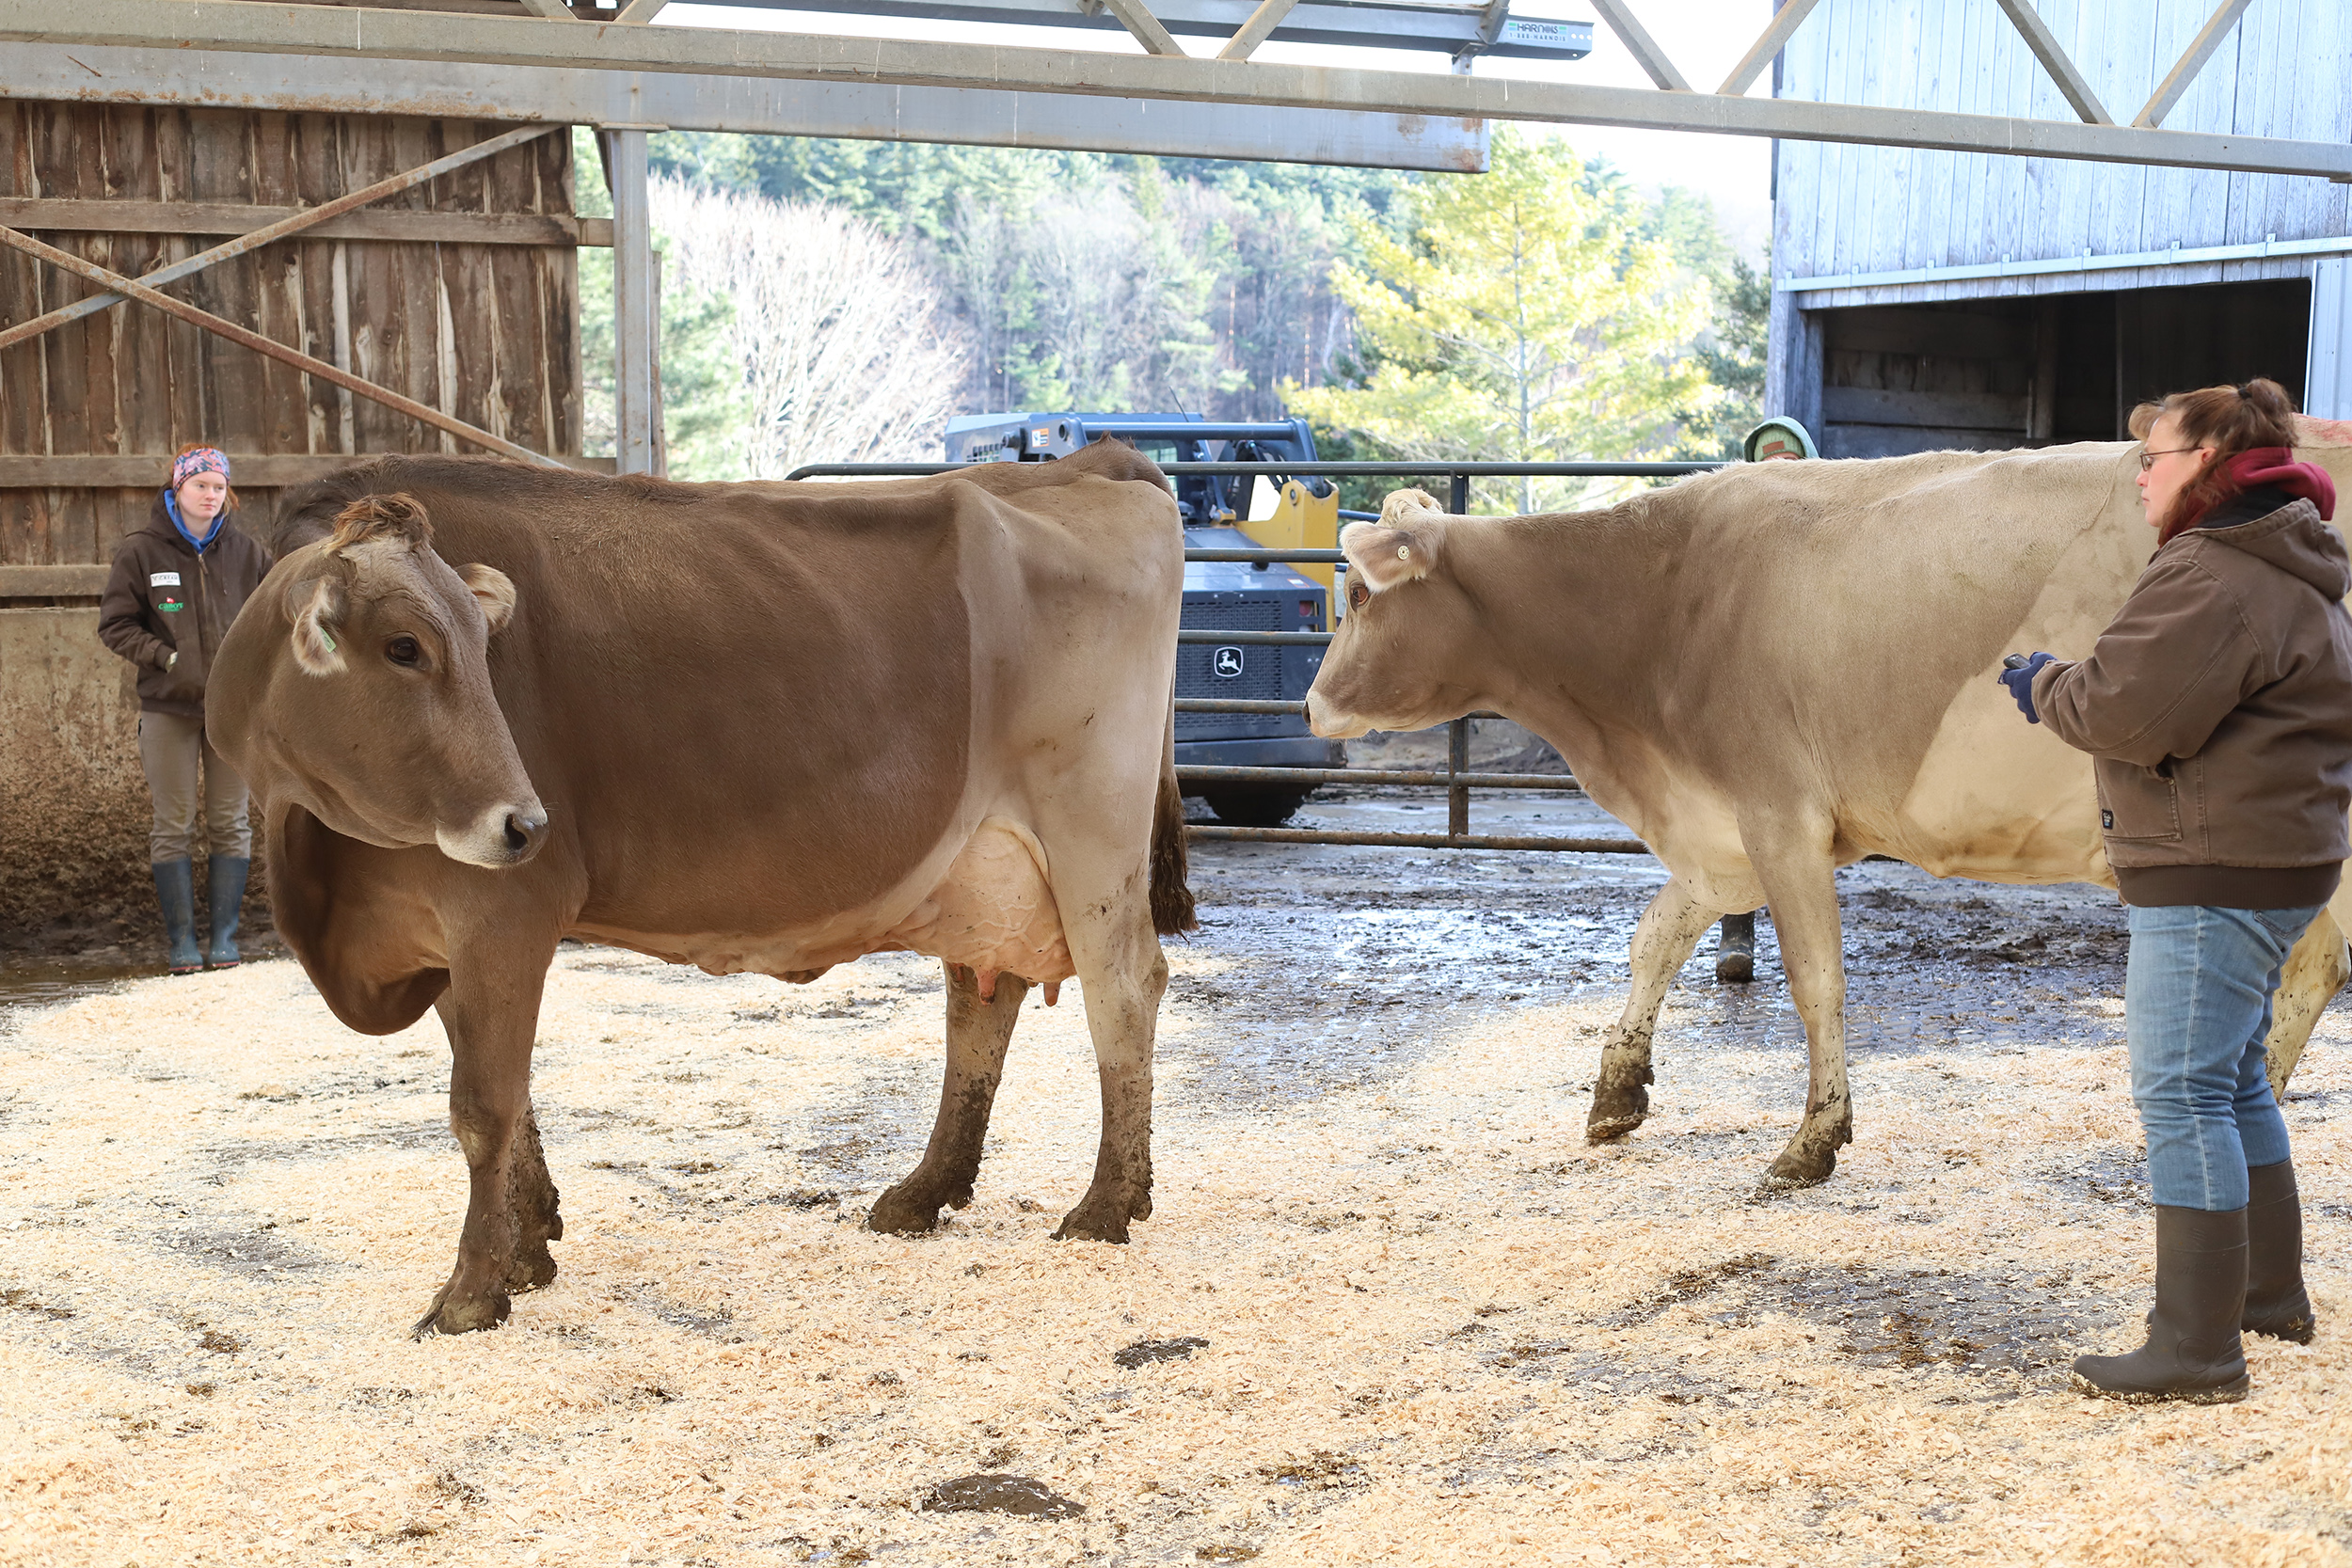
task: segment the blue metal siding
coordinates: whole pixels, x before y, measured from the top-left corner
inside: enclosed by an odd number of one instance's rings
[[[2347,187],[2324,181],[1894,149],[1781,142],[1773,270],[1782,278],[2166,249],[2341,235],[2352,231]],[[1784,55],[1781,96],[2065,119],[2074,113],[1994,0],[1825,0],[1792,37]],[[2254,0],[2165,122],[2169,128],[2352,141],[2352,7],[2340,0]],[[2128,122],[2210,14],[2212,0],[2038,0],[2038,8],[2114,119]],[[2312,276],[2314,261],[2305,257],[1839,290],[1805,294],[1808,309]]]

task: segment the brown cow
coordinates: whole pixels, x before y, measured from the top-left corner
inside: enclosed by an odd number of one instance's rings
[[[1008,1040],[1027,989],[1079,977],[1101,1074],[1104,1128],[1093,1184],[1056,1234],[1120,1242],[1150,1210],[1150,1064],[1166,968],[1156,935],[1190,927],[1170,717],[1184,539],[1159,469],[1126,448],[1104,445],[1050,466],[990,466],[891,483],[694,485],[601,478],[477,459],[382,457],[288,494],[273,543],[282,559],[226,639],[212,676],[209,734],[262,797],[276,923],[337,1017],[358,1031],[389,1034],[437,1006],[453,1046],[452,1118],[473,1180],[455,1268],[417,1327],[454,1333],[501,1323],[512,1292],[548,1284],[562,1225],[529,1101],[529,1068],[545,971],[564,936],[630,948],[720,974],[755,971],[801,981],[872,951],[911,950],[942,958],[947,972],[947,1059],[939,1115],[921,1164],[874,1204],[873,1229],[917,1233],[969,1198]]]

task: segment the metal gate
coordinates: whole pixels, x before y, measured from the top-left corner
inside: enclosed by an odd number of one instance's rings
[[[1422,786],[1444,790],[1449,806],[1444,834],[1194,824],[1187,828],[1191,839],[1419,847],[1646,855],[1648,847],[1638,839],[1478,834],[1470,831],[1472,790],[1557,790],[1577,788],[1573,775],[1479,772],[1469,768],[1470,721],[1505,716],[1481,711],[1450,721],[1447,764],[1442,769],[1179,767],[1180,785],[1245,784],[1262,787],[1335,784]],[[1721,463],[1327,462],[1190,462],[1159,465],[1168,475],[1262,476],[1276,483],[1298,476],[1446,480],[1449,513],[1465,515],[1472,478],[1670,478],[1714,470]],[[1290,547],[1186,548],[1186,562],[1331,564],[1337,574],[1331,606],[1334,628],[1343,611],[1346,562],[1341,550]],[[1328,646],[1335,633],[1187,628],[1178,632],[1179,644]],[[787,480],[833,477],[914,477],[954,472],[968,464],[839,464],[805,466],[787,474]],[[1178,697],[1173,702],[1177,714],[1300,715],[1304,705],[1281,700]],[[1372,520],[1374,514],[1342,511],[1342,520]]]

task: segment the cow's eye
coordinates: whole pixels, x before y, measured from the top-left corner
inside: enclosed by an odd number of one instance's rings
[[[400,636],[390,640],[386,646],[386,657],[398,666],[413,668],[422,661],[422,650],[417,640],[409,636]]]
[[[1360,582],[1350,584],[1348,591],[1348,603],[1352,609],[1359,609],[1368,601],[1370,594],[1368,588]]]

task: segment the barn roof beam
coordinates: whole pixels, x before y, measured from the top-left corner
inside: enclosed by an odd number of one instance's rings
[[[284,239],[485,158],[547,135],[556,127],[536,124],[511,131],[289,216],[137,278],[142,287],[153,289]],[[129,295],[109,290],[0,331],[0,350],[126,301]]]
[[[2063,97],[2086,124],[2113,125],[2113,119],[2033,5],[2031,0],[1996,0],[2052,79]]]
[[[1216,58],[1230,60],[1247,59],[1272,33],[1296,4],[1298,0],[1262,0],[1246,22],[1218,52]]]
[[[2235,24],[2251,0],[2219,0],[2217,7],[2132,122],[2136,128],[2155,130],[2185,93]]]
[[[1634,17],[1626,0],[1591,0],[1597,10],[1661,90],[1686,93],[1693,90],[1661,48]]]
[[[1717,89],[1719,96],[1742,97],[1818,4],[1818,0],[1788,0],[1778,9],[1766,28]]]
[[[193,58],[183,50],[31,44],[0,48],[0,97],[56,102],[210,106],[231,100],[244,106],[298,113],[429,115],[441,118],[577,124],[661,123],[675,130],[864,138],[1296,162],[1462,172],[1486,166],[1488,135],[1482,121],[1348,111],[832,82],[291,55],[210,55]]]
[[[2352,180],[2352,145],[1961,113],[1582,85],[1484,75],[1438,74],[908,40],[678,28],[552,27],[533,19],[222,0],[80,0],[62,12],[46,0],[0,0],[0,40],[176,47],[184,71],[193,52],[331,55],[554,68],[561,71],[699,74],[1041,93],[1631,127]]]
[[[0,226],[0,243],[71,273],[100,287],[129,297],[288,366],[426,423],[469,443],[519,461],[548,467],[568,466],[430,406],[382,387],[85,259],[58,249],[13,229]]]
[[[1097,0],[1101,8],[1107,9],[1151,55],[1183,57],[1185,52],[1141,0]]]

